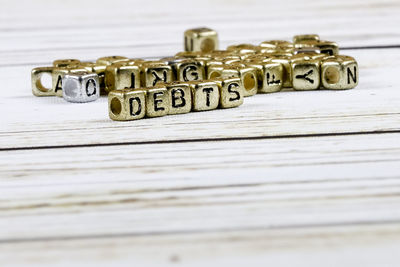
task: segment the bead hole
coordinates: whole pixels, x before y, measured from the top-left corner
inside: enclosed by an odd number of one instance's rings
[[[256,81],[254,75],[250,73],[249,73],[245,74],[245,75],[243,79],[243,82],[244,88],[248,91],[252,90],[256,85]]]
[[[36,82],[36,86],[40,91],[45,92],[49,91],[52,86],[52,79],[51,74],[47,72],[44,72],[39,74],[40,76],[39,78]]]
[[[119,115],[121,113],[122,109],[121,103],[119,99],[115,97],[111,100],[110,107],[110,109],[113,114],[115,115]]]
[[[215,72],[215,71],[210,74],[210,79],[213,79],[221,77],[221,73],[217,72]]]
[[[338,83],[340,78],[340,74],[338,69],[334,67],[328,67],[325,72],[325,81],[329,84],[334,84]]]

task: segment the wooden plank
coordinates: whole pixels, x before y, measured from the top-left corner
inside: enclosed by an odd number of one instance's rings
[[[321,266],[322,261],[327,267],[341,266],[345,267],[362,266],[370,267],[381,266],[396,267],[399,263],[397,255],[400,246],[399,239],[399,225],[359,225],[351,227],[336,227],[303,229],[300,231],[288,229],[263,230],[190,234],[149,236],[121,236],[113,239],[103,238],[75,240],[0,244],[0,259],[7,266],[69,266],[74,265],[97,266],[175,266],[180,264],[187,266],[242,266],[248,264],[256,265],[291,266],[295,265],[308,267]]]
[[[108,118],[107,99],[103,98],[97,102],[81,105],[67,103],[61,98],[38,98],[31,95],[29,84],[29,67],[16,67],[4,68],[0,75],[4,87],[10,89],[1,91],[0,112],[9,115],[4,117],[0,130],[0,145],[2,149],[29,147],[79,145],[88,144],[102,144],[132,142],[146,142],[225,138],[247,138],[264,136],[305,135],[327,133],[369,132],[380,131],[400,131],[400,94],[396,87],[397,76],[388,74],[396,72],[396,63],[400,58],[400,48],[390,50],[352,50],[350,54],[358,59],[360,67],[360,84],[356,89],[347,91],[330,91],[284,92],[246,98],[244,105],[236,109],[196,113],[122,123],[112,121]],[[22,106],[26,107],[23,109],[15,109]],[[20,76],[24,71],[26,76]]]
[[[287,228],[300,228],[316,226],[394,223],[400,222],[400,151],[399,134],[366,135],[306,138],[299,138],[217,142],[138,145],[107,147],[31,150],[3,152],[1,161],[0,232],[0,242],[22,242],[26,240],[56,239],[94,237],[98,235],[146,235],[185,232],[223,231],[228,229]]]
[[[182,263],[189,266],[231,264],[239,267],[245,262],[262,263],[267,261],[275,266],[288,266],[294,262],[301,266],[315,266],[323,260],[331,259],[332,266],[351,266],[365,260],[367,266],[398,266],[399,260],[389,256],[398,251],[400,243],[400,134],[372,134],[365,135],[213,142],[138,145],[102,147],[10,151],[0,153],[0,212],[0,259],[10,265],[37,264],[50,266],[86,262],[90,265],[124,264],[130,262],[146,266]]]
[[[222,48],[234,43],[258,43],[267,39],[290,39],[293,35],[306,32],[317,32],[324,38],[334,40],[343,46],[400,45],[400,37],[398,31],[400,4],[397,0],[385,1],[337,1],[333,4],[325,1],[286,1],[280,5],[266,3],[262,1],[238,1],[234,3],[222,1],[204,1],[194,8],[186,3],[178,0],[155,4],[151,2],[118,0],[103,10],[96,0],[87,1],[83,4],[75,1],[61,4],[42,1],[24,2],[25,8],[21,8],[19,2],[8,4],[2,7],[2,17],[0,25],[0,65],[5,66],[12,64],[38,64],[50,62],[56,58],[77,57],[86,60],[93,60],[101,56],[113,54],[120,54],[133,57],[171,55],[182,49],[182,37],[184,29],[205,25],[217,29],[220,34]],[[242,12],[245,5],[246,12]]]

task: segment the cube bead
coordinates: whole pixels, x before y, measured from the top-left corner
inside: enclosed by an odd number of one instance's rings
[[[97,100],[100,96],[100,92],[99,81],[98,75],[94,73],[71,73],[67,74],[63,77],[62,84],[62,89],[63,97],[66,101],[71,102],[83,103]]]
[[[191,89],[189,85],[189,84],[181,82],[174,82],[172,83],[166,85],[166,86],[168,94],[170,107],[169,105],[169,115],[189,113],[191,111],[192,107],[192,100]]]
[[[244,92],[245,90],[243,86],[242,82],[240,78],[231,78],[229,79],[220,79],[216,81],[219,86],[220,94],[220,100],[219,107],[222,108],[230,108],[237,107],[243,104],[244,100]]]
[[[342,55],[338,55],[334,56],[328,57],[321,61],[321,76],[322,86],[327,89],[339,90],[342,89],[350,89],[355,87],[358,83],[359,76],[358,65],[356,61],[353,57]]]
[[[124,89],[122,90],[115,90],[111,91],[108,95],[109,116],[112,120],[121,121],[127,121],[140,119],[145,117],[146,111],[146,94],[144,90],[140,90],[136,89],[135,90],[129,89]]]
[[[210,52],[218,49],[219,44],[217,32],[211,29],[207,28],[197,28],[193,29],[190,29],[184,32],[184,45],[185,51],[193,51]]]
[[[320,85],[320,61],[317,59],[313,59],[305,55],[303,58],[292,59],[291,65],[292,69],[292,82],[294,90],[312,90],[319,89]]]
[[[217,108],[220,100],[219,87],[217,83],[213,81],[196,81],[188,83],[191,89],[192,93],[192,99],[193,111],[201,111],[212,110]]]

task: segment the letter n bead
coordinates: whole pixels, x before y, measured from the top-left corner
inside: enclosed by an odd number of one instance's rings
[[[109,116],[112,120],[121,121],[127,121],[140,119],[145,117],[146,111],[146,94],[144,90],[122,89],[124,90],[115,90],[111,91],[108,95]]]
[[[220,79],[216,81],[219,86],[220,92],[220,105],[218,105],[222,108],[230,108],[237,107],[243,104],[244,100],[244,92],[245,90],[242,84],[242,82],[240,78],[232,78],[230,79]]]
[[[62,84],[62,89],[63,97],[66,101],[71,102],[75,102],[82,103],[94,101],[98,99],[100,95],[99,78],[97,74],[93,73],[70,73],[72,74],[67,74],[63,77]]]
[[[218,108],[220,96],[219,91],[219,87],[217,83],[213,81],[200,81],[196,82],[189,82],[189,87],[190,85],[192,93],[193,111],[201,111],[212,110]]]
[[[169,115],[178,114],[190,113],[192,106],[192,99],[190,86],[186,83],[176,82],[172,82],[174,83],[167,84],[166,86],[168,93],[170,106],[169,107]]]
[[[322,61],[321,66],[321,74],[322,86],[327,89],[339,90],[342,89],[350,89],[356,87],[358,83],[358,79],[359,75],[358,70],[358,65],[356,61],[353,57],[341,55],[335,55],[327,58]]]

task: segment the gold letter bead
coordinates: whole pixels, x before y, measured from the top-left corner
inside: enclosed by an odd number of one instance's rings
[[[130,89],[139,88],[140,86],[140,66],[138,65],[131,64],[127,61],[120,62],[114,63],[106,67],[105,74],[105,79],[106,91],[108,92],[112,90]]]
[[[157,86],[153,87],[150,87],[138,89],[145,91],[146,97],[146,116],[149,117],[159,117],[163,116],[168,115],[169,111],[169,108],[170,104],[167,89],[165,86]]]
[[[291,64],[292,68],[292,81],[294,90],[312,90],[319,89],[320,85],[320,61],[307,56],[303,56],[305,57],[293,59]]]
[[[76,59],[61,59],[53,61],[53,66],[56,67],[60,67],[75,66],[79,65],[81,62],[80,60]]]
[[[170,115],[179,114],[189,113],[191,111],[192,107],[192,98],[190,86],[186,83],[178,82],[174,82],[166,85],[166,86],[168,93],[170,106],[169,107],[169,113]]]
[[[321,74],[322,86],[327,89],[332,89],[336,90],[341,89],[350,89],[356,87],[358,83],[358,79],[359,75],[358,70],[358,65],[356,61],[353,57],[342,55],[338,55],[334,56],[328,57],[322,61],[321,66]]]
[[[75,73],[88,72],[86,71],[88,70],[81,66],[69,65],[71,66],[61,67],[54,67],[52,73],[52,90],[54,93],[54,95],[62,97],[62,80],[66,74],[71,73]]]
[[[54,96],[55,94],[53,90],[52,91],[52,86],[51,88],[47,88],[43,85],[41,80],[43,75],[47,74],[50,78],[51,77],[53,69],[53,67],[37,67],[39,68],[34,68],[31,73],[31,77],[32,91],[33,95],[38,96]]]
[[[190,87],[192,92],[192,96],[193,110],[196,111],[203,111],[216,109],[218,107],[220,99],[219,91],[219,87],[217,83],[213,81],[197,81],[193,82],[188,83]]]
[[[243,104],[244,100],[244,92],[245,90],[242,84],[242,82],[240,78],[231,78],[229,79],[220,79],[216,81],[219,86],[220,92],[220,105],[218,105],[222,108],[230,108],[237,107]]]
[[[141,69],[141,82],[142,86],[149,87],[153,87],[160,83],[167,83],[172,82],[174,78],[171,66],[159,61],[149,61],[144,63],[143,62]]]
[[[125,89],[123,90],[114,90],[109,93],[108,98],[109,112],[109,116],[112,120],[121,121],[127,121],[140,119],[144,117],[146,113],[146,99],[144,90],[139,90]]]
[[[217,32],[211,29],[205,28],[198,28],[194,29],[190,29],[184,32],[184,45],[185,51],[193,51],[210,52],[218,49],[219,44]]]

